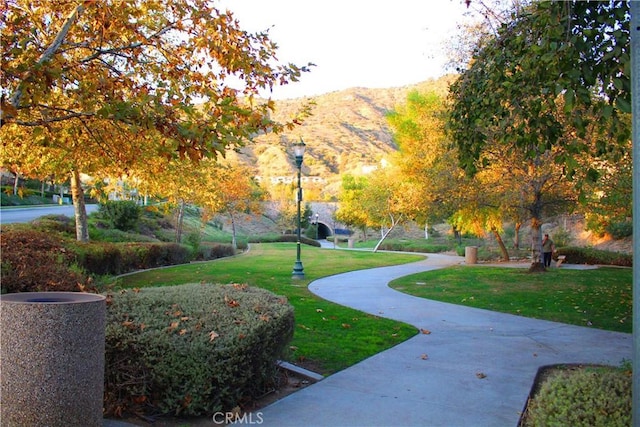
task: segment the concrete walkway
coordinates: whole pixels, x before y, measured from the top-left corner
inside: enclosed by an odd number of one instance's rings
[[[405,265],[352,272],[324,278],[310,283],[309,289],[322,298],[369,313],[401,321],[429,330],[431,334],[421,334],[289,396],[260,410],[261,426],[470,426],[516,426],[539,367],[559,363],[601,363],[617,365],[632,358],[632,335],[532,319],[432,301],[411,296],[393,290],[386,285],[392,279],[414,273],[462,263],[462,257],[433,254],[423,261]]]

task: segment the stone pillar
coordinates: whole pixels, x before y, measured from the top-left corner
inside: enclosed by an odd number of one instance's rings
[[[0,295],[0,323],[2,327],[0,335],[0,419],[3,426],[103,426],[106,302],[102,295],[74,292],[27,292]]]

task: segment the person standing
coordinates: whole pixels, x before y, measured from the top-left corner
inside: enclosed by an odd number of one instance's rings
[[[548,234],[545,234],[542,241],[543,261],[545,267],[550,267],[551,263],[552,257],[553,252],[555,252],[555,247],[553,241],[550,239]]]

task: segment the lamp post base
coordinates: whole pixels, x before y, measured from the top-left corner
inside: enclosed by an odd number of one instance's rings
[[[292,274],[292,278],[295,279],[303,279],[305,275],[304,273],[304,269],[301,260],[300,262],[299,260],[295,262]]]

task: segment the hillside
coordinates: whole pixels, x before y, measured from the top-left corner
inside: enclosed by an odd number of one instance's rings
[[[312,115],[306,119],[302,125],[289,133],[263,135],[256,137],[255,142],[242,149],[239,154],[231,154],[230,157],[255,167],[255,173],[265,179],[280,176],[291,176],[296,172],[291,145],[302,137],[307,145],[307,150],[304,158],[303,171],[304,176],[315,176],[323,178],[329,186],[339,182],[341,175],[345,173],[359,174],[376,165],[385,157],[397,149],[384,115],[404,102],[408,93],[413,90],[425,91],[430,90],[445,94],[448,86],[446,77],[405,87],[382,89],[355,88],[334,92],[312,98],[301,98],[277,101],[273,118],[278,121],[285,121],[303,108],[304,103],[312,103]]]

